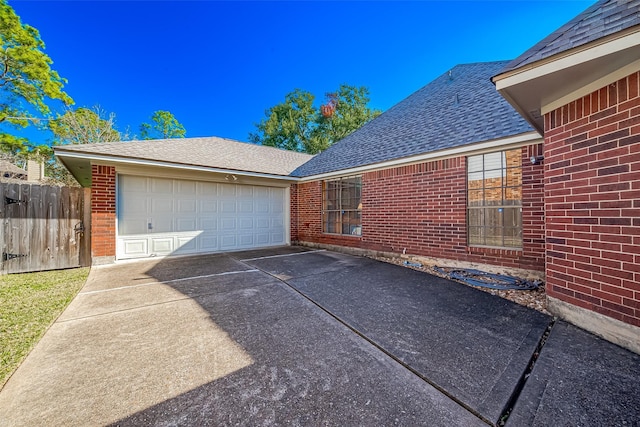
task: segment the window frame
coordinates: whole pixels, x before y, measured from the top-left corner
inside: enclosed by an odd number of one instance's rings
[[[322,205],[321,213],[322,229],[323,234],[358,237],[362,236],[362,175],[351,175],[333,179],[323,180],[321,189]],[[355,194],[342,194],[350,189],[349,187],[353,188]],[[334,197],[329,199],[328,195],[334,192]],[[330,224],[334,224],[334,230],[330,230]],[[329,220],[333,213],[334,220]],[[356,180],[353,184],[349,182]],[[349,228],[347,233],[345,227]],[[328,187],[333,184],[333,188]]]
[[[522,153],[521,147],[468,156],[466,164],[466,215],[467,243],[468,247],[495,248],[509,250],[523,250],[523,223],[522,218],[523,196],[523,187],[522,178],[523,174]],[[495,164],[496,156],[500,154],[500,167],[487,167],[487,158]],[[486,197],[490,194],[501,194],[499,203],[495,197]],[[470,180],[471,176],[481,174],[482,179]],[[480,158],[482,162],[481,168],[477,171],[477,162]],[[514,156],[517,162],[508,160],[510,156]],[[470,183],[480,181],[479,187]],[[476,205],[472,204],[474,200],[480,202]],[[500,179],[500,186],[494,181]],[[473,171],[471,165],[475,163]],[[514,198],[514,194],[520,197]]]

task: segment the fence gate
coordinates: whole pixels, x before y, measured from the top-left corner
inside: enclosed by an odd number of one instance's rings
[[[0,247],[2,251],[0,262],[0,274],[38,271],[77,267],[88,264],[85,248],[89,248],[85,220],[85,193],[82,188],[50,186],[37,184],[7,183],[0,182],[0,217],[2,218],[0,226]]]

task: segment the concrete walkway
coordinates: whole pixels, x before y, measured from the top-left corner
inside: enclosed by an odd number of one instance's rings
[[[330,252],[288,247],[250,252],[122,263],[93,269],[86,285],[0,392],[0,426],[89,425],[495,425],[510,413],[507,425],[640,425],[640,357],[573,327],[491,295],[437,277],[377,261]],[[551,331],[532,372],[528,372],[535,352],[547,330]]]

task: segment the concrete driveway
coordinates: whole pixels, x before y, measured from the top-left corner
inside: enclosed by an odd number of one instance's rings
[[[640,357],[547,316],[471,288],[430,275],[360,257],[293,247],[257,251],[132,262],[94,268],[84,288],[0,392],[1,425],[408,425],[496,425],[509,414],[507,425],[640,425]]]

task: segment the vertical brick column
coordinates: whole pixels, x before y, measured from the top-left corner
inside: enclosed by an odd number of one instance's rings
[[[298,235],[298,184],[292,184],[289,189],[290,193],[290,240],[292,243],[299,240]]]
[[[91,211],[91,241],[92,265],[111,263],[115,261],[116,249],[116,176],[115,167],[98,165],[92,165]]]
[[[638,331],[607,319],[613,319],[627,325],[640,326],[640,73],[634,73],[629,76],[559,108],[545,115],[545,199],[547,260],[546,264],[547,292],[550,298],[550,308],[556,306],[556,314],[571,316],[572,307],[581,307],[582,313],[576,323],[608,338],[606,329],[612,325],[630,336]],[[587,311],[602,314],[584,315]],[[592,324],[597,318],[601,325]]]

